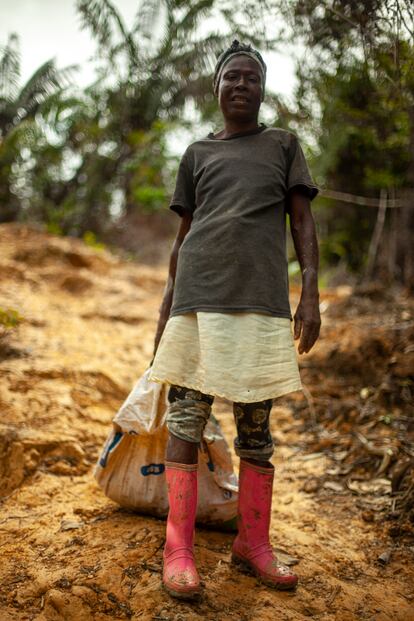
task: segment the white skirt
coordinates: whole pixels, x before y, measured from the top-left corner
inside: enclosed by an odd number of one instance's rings
[[[171,317],[166,324],[152,367],[150,377],[154,381],[186,387],[211,395],[225,398],[231,401],[248,403],[277,398],[284,394],[302,389],[290,320],[257,313],[246,312],[232,313],[198,312]]]

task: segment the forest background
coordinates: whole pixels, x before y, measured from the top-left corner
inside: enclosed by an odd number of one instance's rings
[[[296,132],[305,148],[315,180],[323,190],[314,204],[321,249],[321,261],[326,282],[374,278],[414,287],[414,260],[412,251],[414,167],[414,9],[411,0],[328,0],[319,3],[312,0],[148,0],[137,4],[135,19],[127,24],[114,0],[78,0],[75,4],[80,27],[90,33],[96,47],[96,78],[82,90],[76,84],[76,67],[57,67],[54,60],[46,60],[24,84],[20,77],[21,62],[18,33],[10,33],[0,50],[0,222],[21,221],[40,224],[52,233],[80,237],[93,246],[104,244],[123,249],[129,256],[153,262],[165,260],[169,241],[178,223],[165,209],[173,188],[178,159],[168,147],[173,137],[183,136],[190,141],[220,127],[220,116],[210,81],[217,56],[235,38],[250,42],[265,53],[294,47],[297,58],[296,71],[297,85],[292,99],[268,89],[261,113],[266,124]],[[291,252],[290,270],[293,276],[299,270]]]

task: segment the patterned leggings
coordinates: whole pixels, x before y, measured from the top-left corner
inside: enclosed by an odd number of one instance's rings
[[[272,456],[274,449],[273,441],[269,428],[269,418],[273,400],[269,399],[264,401],[252,403],[233,403],[233,412],[237,428],[237,436],[234,442],[235,452],[240,457],[266,461]],[[210,415],[214,397],[195,390],[173,385],[170,389],[168,395],[169,405],[166,422],[168,428],[171,434],[180,439],[199,444],[202,440],[204,428]]]

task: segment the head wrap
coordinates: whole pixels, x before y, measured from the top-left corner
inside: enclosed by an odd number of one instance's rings
[[[263,102],[265,91],[266,73],[267,67],[260,53],[249,45],[241,44],[236,38],[232,43],[230,47],[219,56],[215,67],[215,71],[213,81],[213,86],[215,95],[218,95],[218,87],[224,66],[235,56],[240,55],[246,55],[256,61],[260,68],[262,79],[262,100]]]

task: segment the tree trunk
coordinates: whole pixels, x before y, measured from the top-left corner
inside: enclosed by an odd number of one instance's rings
[[[384,227],[387,204],[387,190],[381,189],[379,205],[375,227],[371,240],[368,252],[368,258],[365,277],[368,280],[372,278],[374,271],[378,250]]]
[[[408,114],[410,122],[410,141],[409,145],[410,161],[407,172],[407,188],[403,194],[404,205],[401,209],[401,217],[400,226],[402,249],[401,263],[403,284],[411,290],[414,290],[414,246],[413,242],[414,236],[414,105],[411,105],[408,110]]]

